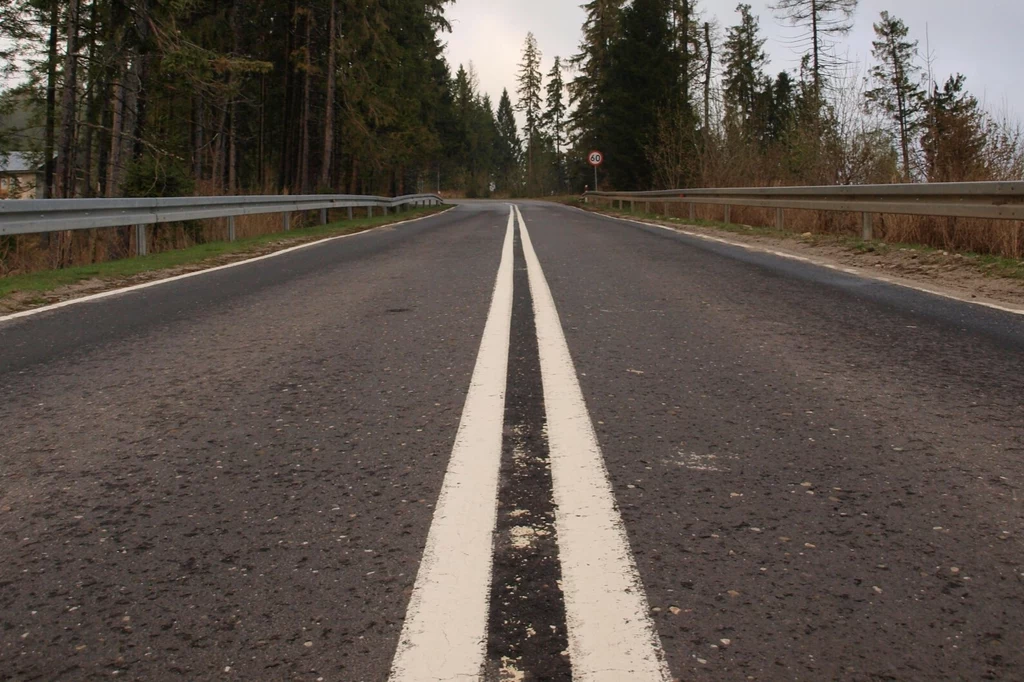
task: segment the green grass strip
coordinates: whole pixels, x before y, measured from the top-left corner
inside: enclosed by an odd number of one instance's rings
[[[321,238],[340,236],[439,212],[443,207],[428,207],[409,210],[400,214],[379,215],[371,218],[358,218],[309,227],[239,239],[233,242],[210,242],[186,248],[101,263],[0,277],[0,299],[18,292],[48,292],[64,286],[91,279],[121,279],[144,273],[197,264],[226,255],[254,252],[269,243],[282,242],[281,249]]]

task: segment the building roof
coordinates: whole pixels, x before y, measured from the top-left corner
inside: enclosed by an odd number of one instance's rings
[[[0,173],[32,173],[38,170],[36,164],[32,163],[27,154],[20,152],[12,152],[4,153],[0,152]]]

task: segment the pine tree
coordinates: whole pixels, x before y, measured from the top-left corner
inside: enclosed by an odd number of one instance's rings
[[[911,144],[921,126],[925,103],[924,94],[914,79],[920,72],[920,67],[914,62],[918,52],[918,42],[908,40],[909,31],[903,21],[883,11],[880,22],[874,24],[876,39],[873,43],[873,55],[878,62],[870,71],[876,87],[864,93],[868,104],[890,118],[902,153],[903,177],[909,181],[913,173],[911,153]]]
[[[724,64],[723,87],[727,114],[733,124],[750,133],[748,124],[757,109],[760,92],[765,80],[763,69],[768,60],[763,48],[766,40],[760,36],[758,19],[752,15],[750,4],[739,4],[736,11],[740,13],[740,23],[728,29],[722,58]]]

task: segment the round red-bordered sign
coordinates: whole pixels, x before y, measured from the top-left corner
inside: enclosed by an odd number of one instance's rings
[[[603,154],[599,151],[595,151],[590,152],[588,156],[588,160],[591,165],[596,167],[602,164],[604,159]]]

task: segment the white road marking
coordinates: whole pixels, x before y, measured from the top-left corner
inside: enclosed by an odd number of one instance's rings
[[[566,609],[570,658],[575,682],[667,682],[671,678],[654,624],[650,618],[647,600],[629,545],[624,525],[618,512],[604,462],[552,296],[520,211],[516,206],[533,302],[538,340],[556,512],[556,528]]]
[[[0,316],[0,323],[11,320],[39,314],[61,308],[118,295],[175,281],[207,274],[212,272],[240,266],[283,255],[294,251],[372,232],[377,230],[415,222],[439,216],[453,209],[449,208],[442,212],[421,217],[389,223],[355,233],[336,236],[305,243],[260,256],[205,269],[195,271],[139,284],[66,300],[56,303],[2,316]]]
[[[496,519],[513,296],[513,252],[514,216],[510,208],[505,240],[490,309],[455,442],[431,526],[390,675],[391,682],[426,682],[480,679],[486,654],[488,610]]]
[[[672,226],[610,215],[597,211],[598,215],[614,220],[658,228],[668,231],[744,249],[748,251],[764,253],[787,259],[806,263],[842,272],[865,279],[878,281],[895,286],[926,293],[963,303],[985,307],[1017,315],[1024,315],[1024,307],[969,298],[923,284],[889,277],[863,269],[837,265],[818,259],[805,257],[754,244],[744,243]],[[596,213],[575,207],[569,207],[588,214]]]

